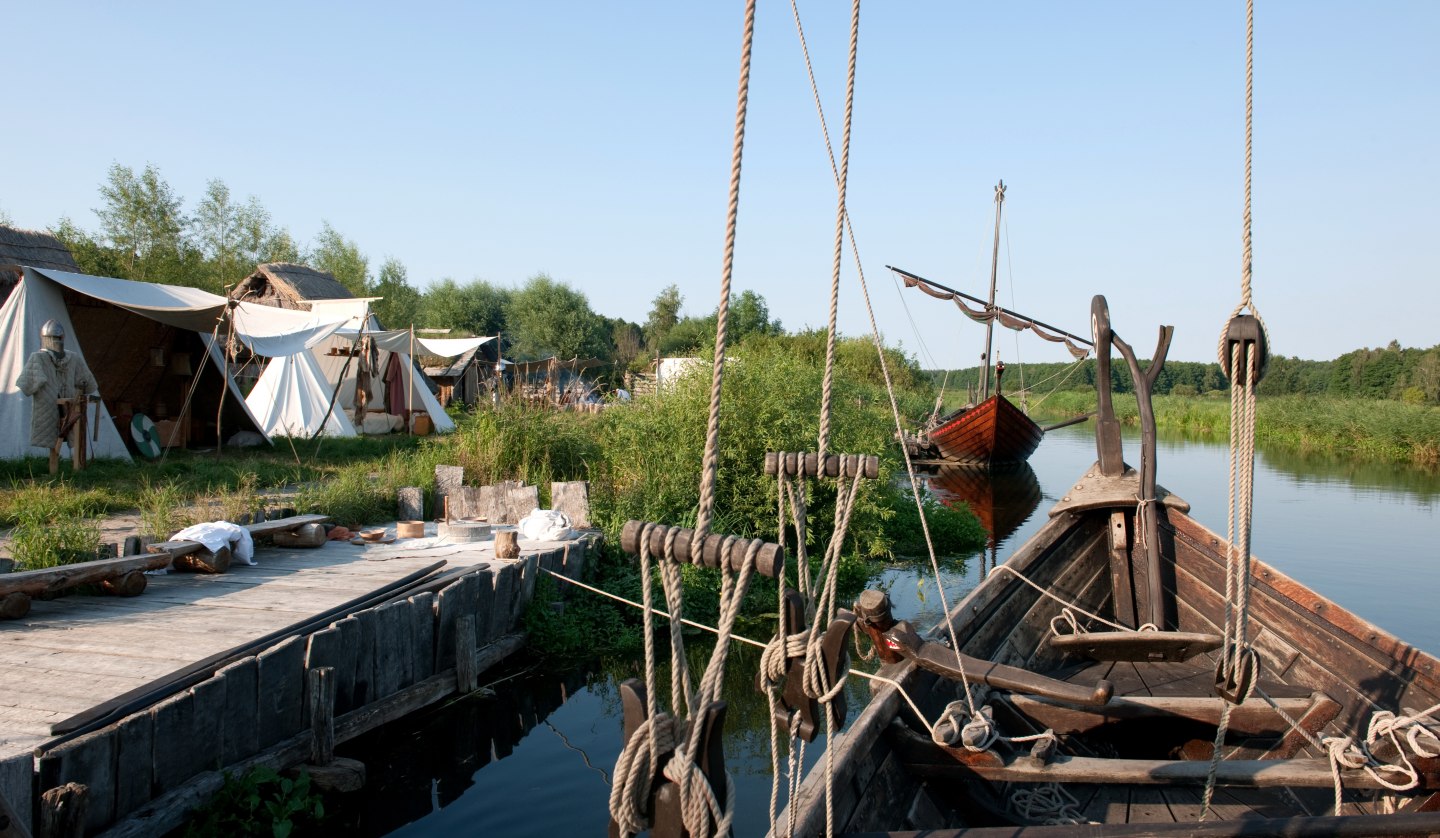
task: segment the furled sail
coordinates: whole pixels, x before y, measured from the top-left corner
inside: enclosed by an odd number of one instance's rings
[[[1078,359],[1088,356],[1091,342],[1038,321],[999,307],[990,307],[982,301],[900,269],[891,267],[907,287],[915,288],[932,297],[953,302],[961,312],[974,321],[982,323],[993,322],[1015,331],[1029,331],[1049,342],[1063,343],[1072,356]],[[979,304],[980,308],[973,308],[965,303],[967,299]]]

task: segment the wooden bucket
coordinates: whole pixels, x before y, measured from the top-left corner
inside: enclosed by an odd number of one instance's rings
[[[406,520],[397,523],[397,536],[400,538],[421,538],[425,536],[424,527],[424,522],[419,520]]]

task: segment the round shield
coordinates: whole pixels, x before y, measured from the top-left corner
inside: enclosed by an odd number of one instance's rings
[[[157,459],[161,453],[161,446],[158,431],[153,421],[143,414],[136,413],[132,420],[130,430],[131,436],[139,453],[148,459]]]

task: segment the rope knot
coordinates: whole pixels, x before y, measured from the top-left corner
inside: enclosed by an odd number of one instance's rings
[[[990,706],[984,706],[972,715],[965,701],[957,701],[949,703],[931,731],[932,741],[942,746],[953,747],[960,745],[971,752],[981,752],[987,750],[1001,738],[992,716]]]

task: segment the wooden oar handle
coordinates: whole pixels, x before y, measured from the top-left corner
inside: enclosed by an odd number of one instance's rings
[[[783,573],[785,562],[785,551],[781,545],[756,539],[733,538],[727,543],[728,535],[709,534],[700,545],[694,544],[695,530],[686,528],[675,528],[655,523],[650,531],[648,548],[653,556],[664,556],[664,547],[668,532],[675,531],[674,556],[676,561],[713,568],[724,567],[732,572],[738,572],[749,549],[756,543],[760,544],[756,559],[756,572],[771,578],[779,578]],[[622,527],[621,548],[631,555],[639,555],[642,532],[647,523],[637,520],[630,520]]]
[[[853,477],[859,474],[868,479],[877,479],[879,470],[879,457],[872,455],[850,454],[827,454],[823,458],[816,452],[771,452],[766,453],[764,466],[765,474],[798,477]]]

